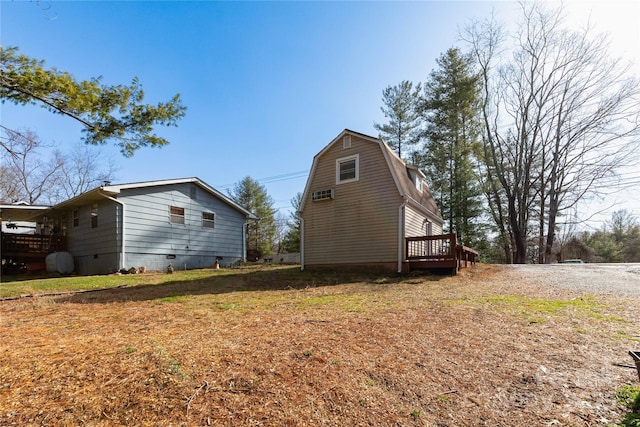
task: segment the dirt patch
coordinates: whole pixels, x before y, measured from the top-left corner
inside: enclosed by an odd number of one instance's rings
[[[620,421],[625,411],[615,401],[615,388],[637,380],[636,370],[619,365],[633,365],[627,351],[640,345],[640,298],[622,294],[597,295],[575,288],[558,286],[560,269],[548,274],[495,266],[480,266],[455,277],[442,278],[425,276],[374,278],[355,281],[333,277],[330,284],[307,277],[296,282],[274,271],[259,275],[241,274],[227,277],[223,292],[202,281],[186,290],[159,284],[139,289],[117,289],[74,297],[52,297],[0,302],[0,425],[161,425],[368,426],[373,425],[434,426],[607,425]]]

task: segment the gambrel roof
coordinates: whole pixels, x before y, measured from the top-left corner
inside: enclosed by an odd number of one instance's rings
[[[393,177],[399,195],[406,198],[409,203],[422,210],[434,219],[442,220],[438,207],[427,184],[423,183],[422,191],[418,189],[412,175],[424,180],[425,176],[424,173],[414,166],[409,165],[394,153],[389,146],[379,138],[374,137],[360,133],[347,129],[345,129],[314,157],[312,166],[299,209],[299,213],[303,211],[305,202],[309,199],[308,194],[310,190],[309,186],[316,170],[319,159],[335,144],[342,143],[343,136],[350,135],[355,136],[370,143],[378,145],[385,159],[390,172]]]

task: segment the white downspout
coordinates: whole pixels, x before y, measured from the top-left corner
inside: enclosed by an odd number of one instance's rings
[[[397,273],[402,273],[402,267],[404,248],[404,210],[408,203],[408,200],[405,196],[403,203],[399,206],[398,213],[398,269]]]
[[[241,256],[242,262],[246,263],[247,260],[246,255],[246,245],[247,231],[246,227],[248,226],[248,222],[244,222],[243,226],[242,227],[242,258]]]
[[[125,240],[125,206],[124,202],[120,201],[119,200],[102,193],[102,190],[99,190],[99,194],[105,198],[118,204],[122,207],[121,213],[122,217],[121,226],[121,242],[120,259],[119,265],[120,263],[119,269],[126,268],[126,263]]]
[[[300,220],[300,255],[301,271],[304,271],[304,220],[299,214],[298,216]]]

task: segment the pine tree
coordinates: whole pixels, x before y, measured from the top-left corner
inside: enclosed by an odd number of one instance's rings
[[[82,141],[90,145],[100,145],[111,139],[119,146],[123,155],[130,158],[141,147],[162,147],[170,142],[154,133],[154,127],[158,125],[169,126],[177,126],[177,122],[185,115],[186,108],[181,104],[180,96],[176,94],[169,102],[161,102],[155,105],[143,103],[144,97],[142,86],[136,77],[130,85],[122,85],[110,86],[102,84],[100,78],[82,81],[76,80],[70,73],[51,68],[45,68],[44,61],[37,60],[18,53],[18,49],[14,47],[5,48],[0,45],[0,100],[18,105],[39,105],[53,113],[72,118],[84,126]],[[11,150],[0,140],[0,149]]]
[[[384,106],[380,109],[390,121],[386,124],[374,124],[374,128],[380,132],[380,138],[392,148],[402,158],[403,153],[408,159],[414,153],[408,152],[412,146],[416,145],[419,140],[419,116],[416,111],[415,102],[418,99],[421,88],[419,83],[414,89],[412,83],[408,81],[402,81],[399,85],[387,87],[383,92],[383,99]]]
[[[286,253],[293,253],[300,252],[301,226],[301,222],[297,212],[299,208],[302,198],[302,193],[298,192],[295,197],[291,199],[291,205],[293,210],[290,214],[290,218],[287,224],[289,228],[285,236],[283,245]]]
[[[241,206],[254,214],[258,217],[258,221],[252,221],[247,224],[247,249],[257,250],[260,255],[271,254],[276,233],[275,210],[273,207],[274,202],[271,196],[268,195],[266,188],[257,181],[247,176],[239,182],[228,192],[230,197]]]
[[[463,54],[456,48],[451,48],[436,60],[439,68],[431,72],[424,88],[424,94],[418,105],[418,109],[426,124],[424,133],[425,145],[420,157],[420,166],[424,169],[431,184],[431,189],[439,204],[449,232],[456,232],[460,240],[467,245],[475,245],[482,236],[478,220],[482,212],[481,190],[476,173],[476,160],[481,148],[477,118],[477,103],[479,95],[478,76],[474,73],[471,57]]]

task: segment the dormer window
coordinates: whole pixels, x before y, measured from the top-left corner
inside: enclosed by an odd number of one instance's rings
[[[412,166],[408,166],[407,168],[407,172],[410,179],[415,186],[418,191],[422,192],[423,186],[423,181],[425,177],[423,173],[418,169]]]

